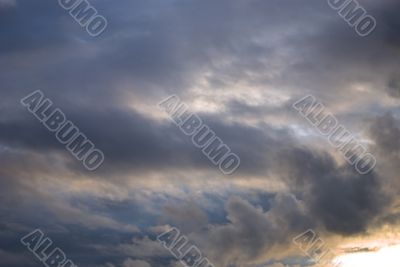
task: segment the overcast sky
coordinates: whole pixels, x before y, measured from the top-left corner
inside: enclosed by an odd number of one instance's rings
[[[399,177],[400,143],[400,4],[398,0],[358,0],[361,5],[377,20],[376,30],[362,38],[323,0],[89,0],[99,13],[107,19],[109,25],[99,37],[92,37],[54,0],[0,0],[0,267],[28,267],[45,266],[18,241],[24,235],[39,227],[79,267],[181,267],[175,258],[156,241],[156,236],[169,227],[178,227],[218,267],[297,267],[312,266],[312,262],[292,243],[292,238],[309,229],[314,229],[337,254],[346,253],[346,249],[369,250],[356,242],[378,240],[386,244],[400,242],[400,181]],[[99,169],[89,172],[19,101],[34,90],[40,90],[104,153],[105,161]],[[359,174],[328,141],[293,108],[292,104],[306,95],[312,95],[367,147],[377,160],[376,168],[366,175]],[[223,174],[179,129],[156,104],[172,94],[176,95],[240,157],[241,163],[237,171],[229,176]]]

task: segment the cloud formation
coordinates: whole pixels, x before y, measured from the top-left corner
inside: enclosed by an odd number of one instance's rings
[[[40,228],[56,241],[78,266],[101,267],[131,267],[178,266],[179,262],[157,243],[155,236],[171,225],[179,228],[219,267],[309,266],[310,262],[290,243],[293,237],[311,227],[319,232],[334,250],[354,239],[381,235],[382,231],[394,236],[400,221],[398,166],[400,144],[399,97],[399,4],[397,0],[361,1],[364,8],[377,19],[377,29],[365,39],[357,35],[325,1],[272,0],[166,1],[143,0],[114,2],[103,0],[90,1],[109,22],[106,32],[94,39],[54,1],[2,0],[0,4],[0,151],[0,217],[0,266],[14,267],[39,266],[19,242],[19,238],[33,229]],[[105,163],[95,172],[89,172],[32,116],[20,104],[20,99],[35,90],[41,90],[105,153]],[[367,175],[359,175],[291,106],[293,102],[311,93],[371,150],[377,159],[376,169]],[[242,160],[239,169],[229,177],[224,177],[157,107],[157,103],[171,94],[177,94]]]

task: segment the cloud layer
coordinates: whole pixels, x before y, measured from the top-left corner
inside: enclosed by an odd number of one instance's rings
[[[395,236],[400,221],[398,167],[400,143],[400,83],[398,79],[400,66],[399,4],[396,0],[359,1],[377,19],[378,27],[369,37],[360,38],[325,1],[272,0],[164,1],[143,0],[114,2],[105,0],[90,1],[109,22],[106,32],[94,39],[54,0],[0,1],[0,98],[0,217],[0,266],[17,267],[42,266],[18,240],[36,227],[42,229],[78,266],[99,267],[135,267],[178,266],[178,261],[156,242],[156,236],[172,225],[177,227],[195,243],[217,267],[307,266],[311,264],[292,243],[292,238],[310,228],[321,234],[332,249],[340,249],[341,245],[356,239],[386,235]],[[20,99],[35,90],[42,90],[105,155],[105,163],[95,172],[86,171],[40,122],[20,104]],[[367,146],[377,159],[376,169],[367,175],[360,175],[290,105],[307,94],[313,95]],[[171,94],[177,94],[241,159],[241,166],[232,176],[224,176],[157,107],[157,103]]]

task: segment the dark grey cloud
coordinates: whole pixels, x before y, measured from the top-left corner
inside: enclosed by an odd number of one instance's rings
[[[143,171],[147,170],[184,168],[191,169],[211,169],[215,168],[209,161],[173,123],[169,121],[157,122],[147,118],[132,110],[124,109],[110,109],[106,108],[94,111],[89,108],[77,108],[64,110],[67,117],[103,151],[107,159],[102,168],[106,173],[119,172],[126,172],[132,170]],[[259,128],[236,124],[227,124],[219,117],[199,114],[207,125],[209,125],[236,154],[240,155],[241,161],[239,172],[261,175],[266,173],[275,154],[283,147],[294,142],[292,134],[289,130],[281,129],[276,129],[267,125]],[[44,126],[31,114],[21,106],[21,112],[27,112],[10,121],[0,122],[0,140],[3,145],[39,153],[61,153],[69,155],[64,146],[58,143],[53,133],[48,132]],[[75,164],[71,161],[73,165],[79,168],[79,163]],[[58,105],[54,103],[54,108]],[[247,137],[244,141],[243,136]]]
[[[316,219],[326,230],[343,235],[349,235],[361,233],[366,231],[368,226],[383,212],[385,206],[389,203],[390,199],[382,190],[382,177],[380,177],[374,172],[367,175],[359,175],[350,165],[338,166],[331,157],[327,154],[316,153],[305,148],[300,148],[283,152],[282,158],[281,173],[287,174],[288,184],[299,198],[304,201],[312,217]]]
[[[400,147],[400,139],[399,141],[400,133],[400,129],[398,121],[394,118],[392,114],[387,113],[382,116],[376,118],[373,122],[370,127],[370,132],[372,136],[376,143],[376,147],[388,156],[391,157],[396,157],[399,151]]]

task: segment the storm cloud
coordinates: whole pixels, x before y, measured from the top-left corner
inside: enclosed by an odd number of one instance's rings
[[[400,143],[400,80],[399,2],[395,0],[358,1],[377,21],[377,28],[368,37],[361,37],[324,1],[273,0],[165,1],[143,0],[127,1],[93,0],[89,2],[108,20],[108,28],[98,37],[91,37],[55,0],[0,0],[0,215],[0,266],[14,267],[42,265],[18,240],[37,227],[45,232],[78,266],[101,267],[176,267],[180,263],[156,241],[156,236],[169,227],[178,227],[218,267],[310,266],[310,262],[292,244],[292,238],[308,229],[316,229],[333,249],[340,247],[340,241],[377,234],[385,227],[394,232],[400,221],[398,167]],[[87,171],[43,125],[19,103],[21,99],[35,90],[41,90],[105,155],[104,164],[94,172]],[[311,93],[372,152],[378,161],[375,169],[367,175],[360,175],[292,106],[295,101]],[[241,163],[237,171],[229,176],[224,176],[156,105],[171,94],[176,95],[240,157]]]

